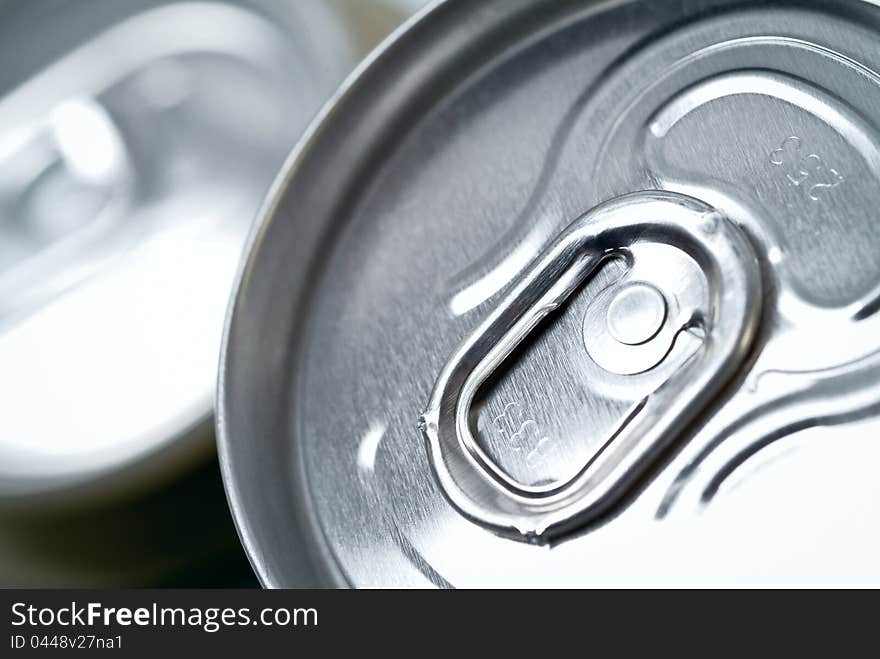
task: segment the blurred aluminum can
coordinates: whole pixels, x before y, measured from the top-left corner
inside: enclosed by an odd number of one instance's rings
[[[193,2],[162,0],[11,0],[0,7],[0,325],[0,584],[30,586],[250,585],[253,580],[230,521],[214,456],[212,412],[222,322],[241,246],[267,189],[307,123],[365,52],[404,18],[399,9],[381,1],[366,3],[337,0],[212,0]]]
[[[50,2],[3,4],[0,86],[0,213],[0,399],[4,400],[0,438],[0,505],[98,496],[164,478],[212,450],[212,408],[222,321],[241,248],[260,202],[291,147],[318,108],[355,64],[363,49],[347,17],[320,0],[215,0],[208,1]]]
[[[386,45],[336,99],[297,151],[252,235],[226,331],[218,403],[219,452],[233,515],[260,580],[267,586],[520,586],[878,584],[880,486],[873,473],[880,458],[880,131],[880,8],[873,0],[739,2],[735,1],[448,0],[435,4]]]

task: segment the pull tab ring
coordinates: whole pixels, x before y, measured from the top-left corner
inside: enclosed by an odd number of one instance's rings
[[[546,543],[577,526],[589,523],[615,505],[634,481],[642,477],[658,454],[674,442],[733,376],[747,354],[759,324],[762,292],[760,270],[755,252],[741,230],[704,202],[676,193],[654,191],[626,195],[600,205],[574,221],[518,279],[500,303],[455,352],[440,373],[420,423],[435,476],[449,502],[467,518],[502,535],[537,543]],[[571,480],[550,491],[536,491],[515,482],[487,455],[474,438],[469,425],[469,410],[480,387],[547,315],[561,306],[574,291],[591,278],[608,258],[641,242],[668,243],[693,257],[709,283],[709,308],[701,322],[706,337],[700,350],[654,392],[642,400],[626,424]]]

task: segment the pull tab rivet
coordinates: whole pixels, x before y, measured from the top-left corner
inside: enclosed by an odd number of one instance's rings
[[[606,323],[609,333],[619,343],[627,345],[637,345],[645,343],[655,337],[662,328],[666,318],[667,308],[664,296],[654,287],[644,283],[633,283],[620,290],[607,308]]]

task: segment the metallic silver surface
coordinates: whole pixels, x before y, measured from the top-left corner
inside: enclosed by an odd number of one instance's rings
[[[157,477],[164,478],[211,448],[210,425],[222,321],[242,244],[263,195],[302,129],[354,63],[357,52],[339,17],[318,2],[162,2],[103,3],[87,1],[44,5],[51,22],[31,3],[6,4],[1,29],[6,50],[24,35],[51,54],[58,48],[52,36],[57,22],[69,24],[61,40],[67,49],[44,67],[36,50],[31,60],[4,58],[3,76],[12,81],[0,100],[0,398],[4,402],[0,432],[0,503],[33,502],[74,491],[89,496],[117,486],[126,488]]]
[[[446,0],[413,24],[363,67],[301,143],[254,232],[226,330],[219,397],[220,450],[229,500],[252,563],[266,585],[533,586],[880,583],[877,464],[880,459],[880,260],[880,192],[880,7],[872,1],[742,3],[731,0],[680,2],[505,1],[473,3]],[[475,523],[448,502],[435,478],[416,421],[448,356],[507,295],[520,276],[572,219],[620,194],[659,189],[695,197],[716,208],[747,234],[761,265],[764,294],[759,329],[736,377],[609,515],[548,547],[518,542]],[[571,478],[628,414],[627,410],[675,372],[675,360],[651,352],[629,362],[630,347],[605,334],[618,282],[643,282],[664,293],[676,280],[700,302],[699,269],[659,243],[652,252],[608,263],[493,376],[470,421],[475,440],[493,463],[524,485],[539,487]],[[522,459],[549,441],[548,460]]]
[[[455,352],[440,374],[419,425],[426,436],[431,463],[446,497],[467,517],[495,531],[537,543],[547,542],[608,512],[635,480],[644,477],[653,459],[675,441],[733,377],[747,354],[760,319],[761,285],[759,264],[747,240],[715,210],[692,199],[665,192],[643,192],[614,199],[585,214],[566,229],[511,287],[505,298]],[[585,461],[573,464],[575,471],[567,481],[552,481],[536,486],[512,477],[482,450],[469,428],[472,403],[481,387],[521,343],[609,259],[629,256],[633,247],[644,242],[666,242],[687,253],[705,272],[708,294],[702,305],[670,327],[672,344],[682,332],[699,333],[703,345],[664,382],[634,406]],[[525,455],[527,464],[545,464],[551,461],[549,437]],[[519,441],[535,422],[527,419],[504,436],[510,450],[522,453]],[[495,425],[513,411],[510,403]],[[634,290],[629,283],[622,291]]]

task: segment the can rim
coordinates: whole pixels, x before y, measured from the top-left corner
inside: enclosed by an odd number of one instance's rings
[[[229,406],[229,354],[233,340],[232,333],[240,299],[245,293],[247,272],[253,266],[256,249],[276,212],[288,183],[295,173],[300,163],[318,140],[323,123],[339,106],[356,93],[364,74],[376,66],[405,39],[411,27],[420,23],[437,8],[452,0],[431,0],[397,27],[357,65],[320,109],[291,151],[269,189],[250,229],[242,254],[227,307],[222,335],[216,391],[215,420],[217,450],[224,489],[236,531],[257,577],[263,587],[282,587],[281,582],[262,558],[250,527],[234,465],[232,441],[226,417]],[[334,566],[327,576],[336,586],[343,587],[347,585],[335,561],[321,561],[326,567]],[[320,534],[316,534],[322,544],[321,553],[325,556],[332,555]]]

